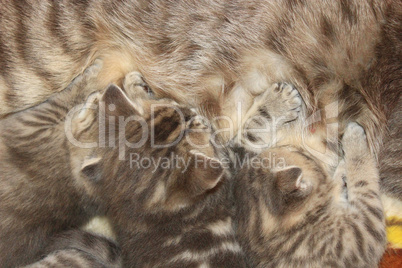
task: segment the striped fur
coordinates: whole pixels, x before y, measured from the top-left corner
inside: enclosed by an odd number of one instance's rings
[[[400,199],[398,200],[402,201],[402,160],[401,158],[402,150],[401,146],[402,142],[402,94],[398,100],[396,108],[392,115],[389,119],[387,126],[389,130],[389,134],[386,138],[381,153],[380,173],[381,177],[381,188],[383,192],[393,198]]]
[[[302,150],[290,147],[283,147],[268,149],[256,157],[260,159],[266,157],[284,160],[281,166],[274,163],[273,167],[241,168],[235,178],[234,194],[236,202],[236,230],[238,239],[246,253],[249,265],[255,267],[376,267],[384,251],[386,240],[384,215],[379,192],[379,178],[375,159],[370,153],[364,131],[358,124],[350,123],[342,139],[342,145],[345,155],[332,178],[318,160]]]
[[[51,253],[41,260],[33,264],[24,267],[27,268],[50,268],[54,267],[83,268],[116,268],[121,267],[121,254],[120,250],[115,243],[103,237],[87,232],[79,230],[73,230],[61,234],[53,238],[53,243],[45,250]]]
[[[314,128],[318,131],[309,134],[308,147],[321,152],[326,135],[326,120],[338,121],[340,134],[348,122],[356,121],[365,128],[372,151],[377,154],[381,151],[382,140],[387,134],[387,121],[395,111],[401,88],[401,59],[402,3],[398,0],[350,0],[317,2],[300,0],[253,1],[223,0],[215,1],[205,0],[153,1],[133,0],[112,1],[107,0],[63,1],[39,0],[1,0],[0,5],[0,114],[4,115],[41,103],[56,91],[60,91],[98,56],[104,60],[105,66],[98,81],[100,89],[112,82],[119,84],[129,71],[139,70],[158,97],[169,97],[199,109],[200,113],[210,118],[223,115],[231,118],[236,134],[240,104],[244,112],[250,107],[254,97],[264,91],[269,84],[278,81],[288,81],[297,86],[306,104],[307,116],[320,110],[321,119]],[[384,158],[384,190],[398,180],[393,173],[399,166],[385,167],[398,161]],[[299,146],[305,133],[296,128],[286,133],[289,143]],[[229,123],[225,120],[215,121],[218,127],[226,127]],[[327,110],[331,103],[336,105],[336,116]],[[220,132],[227,141],[231,138],[226,132]],[[389,135],[388,143],[393,143],[394,137]]]
[[[0,121],[0,253],[1,267],[16,267],[38,260],[44,249],[48,245],[51,236],[70,228],[77,228],[86,222],[97,210],[96,204],[85,194],[84,189],[77,186],[72,170],[69,144],[65,135],[65,119],[69,110],[75,106],[84,102],[86,97],[94,88],[94,83],[101,67],[100,61],[96,65],[91,67],[85,74],[78,78],[65,90],[52,97],[42,104],[11,116]]]
[[[106,146],[94,148],[88,152],[82,164],[83,184],[87,185],[89,194],[100,199],[116,235],[116,239],[122,250],[123,267],[245,267],[242,250],[236,240],[232,225],[233,208],[231,198],[231,180],[224,175],[222,164],[215,156],[214,150],[209,140],[211,136],[208,126],[196,118],[197,114],[191,110],[166,99],[153,100],[145,96],[142,86],[133,87],[135,98],[129,100],[121,89],[112,84],[99,99],[99,107],[109,107],[114,103],[115,109],[88,110],[84,118],[90,117],[95,119],[95,124],[105,116],[105,134]],[[139,141],[145,130],[154,133],[154,143],[159,145],[179,139],[177,144],[164,148],[157,148],[149,137],[140,148],[135,148],[119,141],[118,129],[122,121],[134,115],[143,119],[146,124],[142,125],[133,120],[125,128],[125,136],[130,144]],[[158,165],[156,169],[133,163],[133,153],[137,156],[155,161],[162,157],[169,159],[170,167]],[[118,153],[125,147],[124,160]],[[138,76],[130,75],[126,78],[136,80]],[[98,131],[95,126],[93,135],[97,135]],[[175,165],[187,163],[187,167]],[[110,120],[118,117],[122,120]]]
[[[266,86],[275,81],[289,81],[298,87],[310,113],[316,110],[322,110],[329,104],[339,100],[341,130],[350,119],[359,122],[367,131],[371,148],[378,154],[390,106],[395,106],[395,96],[399,94],[400,78],[400,61],[396,60],[400,54],[401,2],[396,0],[351,0],[318,2],[289,0],[267,1],[263,0],[241,1],[224,0],[176,1],[155,0],[149,1],[135,0],[111,1],[107,0],[63,1],[16,0],[10,3],[6,0],[1,1],[0,12],[0,114],[7,114],[41,103],[54,92],[61,90],[97,56],[105,60],[105,67],[99,80],[101,88],[112,82],[118,83],[132,70],[139,70],[158,96],[170,97],[180,102],[199,108],[201,112],[209,117],[226,115],[236,122],[238,118],[235,103],[240,100],[245,107],[250,106],[254,96],[262,92]],[[218,125],[224,127],[225,121]]]

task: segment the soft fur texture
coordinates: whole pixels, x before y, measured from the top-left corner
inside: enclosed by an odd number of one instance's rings
[[[232,225],[233,208],[231,198],[232,181],[225,176],[222,164],[215,156],[214,149],[209,140],[211,136],[209,127],[201,122],[193,111],[168,99],[155,100],[147,96],[141,84],[141,76],[135,72],[127,76],[124,83],[126,91],[131,91],[131,95],[136,97],[130,100],[122,90],[113,84],[90,104],[99,104],[99,109],[87,109],[78,117],[92,119],[75,128],[75,135],[86,141],[98,141],[101,122],[105,122],[105,137],[106,145],[90,149],[77,149],[76,155],[81,155],[81,181],[90,196],[100,200],[101,205],[106,209],[106,214],[116,235],[116,240],[122,250],[123,267],[191,267],[195,266],[218,267],[228,266],[245,267],[243,252],[236,241]],[[142,159],[156,163],[161,159],[165,163],[151,168],[142,166]],[[142,139],[145,132],[146,138],[140,147],[132,146]],[[179,142],[163,148],[154,146],[171,143],[176,140]],[[83,136],[79,134],[83,128],[86,132]],[[119,131],[124,123],[125,131]],[[164,167],[167,158],[169,165]],[[128,140],[122,142],[123,137]]]
[[[381,152],[380,172],[382,183],[382,190],[390,196],[398,199],[402,202],[402,144],[402,94],[397,103],[397,107],[392,115],[388,121],[388,127],[389,133],[385,140],[384,145]]]
[[[158,96],[168,96],[179,102],[197,107],[201,113],[211,118],[217,115],[226,115],[233,119],[235,128],[239,125],[236,102],[240,100],[245,112],[252,104],[253,98],[261,93],[274,81],[288,81],[297,85],[306,104],[306,114],[310,115],[320,109],[322,119],[312,129],[314,134],[300,122],[300,128],[288,133],[290,138],[283,143],[298,145],[306,132],[308,139],[303,144],[317,151],[323,147],[335,145],[347,122],[356,121],[366,128],[370,149],[379,154],[382,140],[387,137],[381,165],[383,189],[399,199],[398,188],[393,187],[399,179],[398,153],[393,160],[394,152],[400,150],[397,130],[386,136],[387,119],[398,120],[401,79],[401,24],[402,2],[394,0],[350,0],[317,2],[288,0],[278,1],[210,1],[206,0],[154,1],[125,0],[121,1],[14,1],[10,3],[4,0],[0,3],[0,62],[2,69],[0,76],[0,112],[3,116],[42,102],[54,93],[65,88],[69,82],[98,56],[106,61],[96,87],[113,82],[120,83],[127,72],[134,70],[141,71]],[[338,115],[333,121],[341,124],[335,139],[326,139],[325,123]],[[219,127],[227,127],[228,121],[213,122]],[[231,136],[222,132],[227,141]]]
[[[288,145],[267,149],[271,144],[264,139],[273,139],[265,133],[256,132],[254,128],[266,124],[278,134],[295,126],[292,122],[297,119],[301,106],[301,101],[296,89],[286,84],[274,84],[271,88],[256,98],[246,117],[249,123],[245,124],[240,141],[247,146],[243,148],[236,142],[233,151],[234,158],[232,170],[235,180],[234,190],[237,210],[235,218],[237,235],[246,253],[250,267],[351,267],[375,267],[384,251],[386,241],[383,210],[380,197],[378,171],[374,156],[369,152],[364,130],[355,123],[351,123],[343,137],[342,145],[345,155],[340,163],[336,149],[332,154],[333,158],[330,165],[299,147],[295,148]],[[260,154],[255,156],[256,145],[265,145],[259,148]],[[238,159],[248,159],[243,165]]]
[[[102,64],[98,62],[89,68],[82,76],[77,78],[67,89],[55,95],[45,102],[33,108],[14,114],[0,122],[0,253],[1,267],[15,267],[32,262],[40,258],[53,235],[71,228],[77,228],[86,223],[98,210],[96,202],[85,193],[85,189],[78,184],[77,178],[74,174],[74,163],[71,153],[72,146],[66,135],[67,127],[71,126],[66,118],[70,109],[85,102],[86,97],[93,91],[96,79]]]
[[[236,175],[234,190],[237,210],[236,217],[236,234],[246,253],[251,267],[330,267],[377,267],[386,245],[385,223],[379,188],[379,177],[374,156],[370,154],[364,130],[355,123],[350,123],[342,139],[342,146],[346,156],[340,163],[333,177],[328,174],[319,160],[302,150],[290,147],[282,147],[270,149],[258,155],[257,159],[269,158],[284,159],[285,165],[262,166],[255,168],[246,167],[237,169],[241,171]]]
[[[158,96],[169,97],[181,103],[197,107],[202,114],[210,118],[221,115],[229,116],[235,132],[240,118],[252,103],[253,97],[264,91],[274,81],[287,81],[296,85],[305,101],[308,115],[318,110],[321,118],[313,127],[314,133],[309,132],[305,122],[297,131],[288,132],[289,143],[296,145],[303,143],[312,150],[325,155],[325,149],[338,141],[333,135],[327,138],[326,123],[339,122],[339,138],[346,123],[354,120],[365,128],[372,151],[378,155],[388,120],[394,111],[401,89],[401,31],[402,3],[397,0],[353,0],[331,1],[280,0],[276,1],[191,0],[167,1],[163,0],[83,1],[18,0],[10,2],[2,0],[0,12],[0,114],[4,115],[38,104],[55,92],[61,90],[97,56],[106,62],[98,83],[102,89],[111,82],[120,83],[126,74],[133,70],[139,70]],[[214,122],[219,128],[231,125],[225,118]],[[228,132],[220,132],[226,141],[232,138]],[[240,102],[243,109],[238,113]]]
[[[45,250],[45,252],[50,252],[46,257],[39,261],[24,267],[25,268],[50,268],[55,267],[86,268],[90,267],[105,268],[121,268],[121,252],[118,246],[114,242],[95,234],[76,229],[59,234],[53,238],[51,243]]]
[[[159,96],[169,96],[180,102],[195,106],[208,116],[226,115],[237,121],[234,103],[241,99],[244,106],[248,106],[254,95],[262,92],[266,86],[275,81],[290,81],[298,87],[310,111],[324,108],[335,101],[339,101],[340,120],[356,120],[366,128],[371,146],[377,151],[384,131],[386,116],[398,94],[400,62],[391,58],[400,54],[400,27],[401,5],[399,1],[384,0],[367,1],[355,0],[315,2],[286,0],[278,1],[255,0],[251,1],[207,0],[155,1],[126,0],[117,2],[103,1],[28,1],[18,0],[9,4],[5,2],[1,5],[0,21],[1,33],[0,61],[2,66],[0,85],[2,114],[13,112],[43,101],[54,92],[62,90],[74,76],[96,57],[101,57],[106,63],[100,83],[104,86],[111,82],[120,82],[128,71],[138,69]]]

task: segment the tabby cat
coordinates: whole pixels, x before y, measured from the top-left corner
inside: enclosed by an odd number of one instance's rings
[[[106,199],[105,205],[110,211],[108,215],[118,233],[118,242],[123,243],[123,252],[125,252],[125,266],[134,267],[162,266],[191,267],[197,264],[207,267],[222,267],[228,265],[239,267],[245,267],[240,249],[233,238],[231,206],[229,199],[231,195],[230,182],[221,177],[223,171],[218,160],[206,156],[199,152],[195,156],[191,149],[191,143],[181,143],[175,148],[170,148],[165,151],[152,149],[148,141],[146,148],[141,148],[141,156],[144,160],[150,155],[155,159],[169,158],[173,151],[178,156],[190,155],[189,161],[195,158],[190,171],[186,171],[188,167],[175,168],[179,170],[165,170],[161,167],[157,167],[153,170],[132,169],[131,165],[120,161],[110,162],[109,156],[115,153],[109,152],[106,156],[104,151],[89,154],[92,158],[84,158],[83,170],[94,183],[87,192],[100,195],[102,199]],[[125,77],[124,89],[131,94],[131,103],[119,88],[111,85],[99,100],[106,107],[116,103],[117,111],[113,110],[113,116],[138,114],[145,118],[156,132],[163,131],[163,135],[157,135],[159,141],[178,137],[182,131],[180,124],[187,124],[189,135],[194,135],[194,141],[208,143],[208,133],[198,133],[207,127],[194,120],[195,114],[182,107],[180,111],[185,113],[184,117],[188,122],[182,122],[180,117],[172,107],[154,111],[158,116],[152,117],[151,111],[145,112],[146,101],[149,97],[145,94],[143,81],[137,72],[133,72]],[[79,268],[86,264],[95,265],[99,263],[99,257],[88,258],[92,255],[107,257],[107,252],[103,241],[91,236],[94,243],[80,246],[81,252],[75,249],[76,240],[82,241],[91,234],[74,231],[71,238],[65,235],[60,243],[57,239],[55,244],[61,244],[68,248],[51,253],[43,260],[30,267],[50,267],[54,265],[62,266],[74,259]],[[276,118],[281,122],[289,122],[297,118],[301,103],[300,96],[292,86],[285,84],[274,84],[264,95],[257,99],[254,106],[258,106],[262,101],[265,105],[258,108],[258,112],[269,108],[270,119]],[[203,193],[203,189],[198,193],[186,193],[185,199],[196,195],[195,204],[180,204],[183,193],[178,192],[182,186],[187,192],[189,186],[178,185],[168,186],[170,184],[177,184],[176,180],[195,179],[212,179],[215,175],[222,181],[220,186],[216,186],[213,193]],[[100,178],[102,172],[94,172],[100,160],[105,159],[104,170],[109,170],[112,162],[120,168],[112,175],[103,178],[105,185],[101,185]],[[85,129],[87,134],[93,133],[98,134],[97,123],[88,122],[79,127]],[[195,170],[197,165],[204,165],[206,160],[215,162],[217,170]],[[78,117],[99,120],[92,110],[87,110]],[[141,134],[137,126],[131,129],[127,136],[131,133]],[[127,180],[131,171],[135,176],[136,182]],[[171,103],[166,100],[154,100],[154,104]],[[170,181],[161,181],[160,177],[170,177]],[[80,129],[76,127],[74,136],[79,136]],[[92,126],[95,130],[90,130],[85,126]],[[135,150],[129,153],[139,156]],[[100,248],[96,255],[96,245]],[[173,132],[175,137],[168,137]],[[272,120],[266,123],[273,125]],[[119,185],[114,179],[121,181]],[[171,197],[173,201],[166,203]],[[251,108],[249,113],[255,111]],[[84,163],[89,162],[89,166]]]
[[[85,109],[76,116],[91,119],[73,130],[74,137],[79,137],[81,141],[89,142],[98,141],[100,122],[105,122],[104,129],[106,145],[88,149],[76,148],[77,154],[82,156],[81,163],[82,184],[86,187],[89,195],[99,198],[105,210],[122,251],[123,267],[245,267],[244,257],[232,228],[232,219],[231,180],[224,173],[223,164],[215,156],[214,148],[210,143],[210,129],[191,109],[178,105],[171,100],[165,99],[154,100],[148,97],[141,85],[141,76],[135,72],[126,77],[124,84],[136,85],[129,90],[137,97],[130,100],[120,88],[114,85],[109,86],[103,94],[90,104],[99,104],[99,109]],[[81,129],[85,129],[85,133],[81,133]]]
[[[369,149],[363,128],[355,123],[350,123],[347,127],[342,139],[344,158],[339,164],[332,178],[321,162],[305,151],[291,146],[285,146],[269,149],[254,157],[258,163],[265,163],[261,160],[268,160],[269,166],[262,164],[251,168],[247,165],[236,170],[234,192],[236,203],[236,233],[251,267],[376,267],[384,251],[386,242],[384,215],[379,193],[379,177],[375,159]]]
[[[0,267],[15,267],[33,262],[39,258],[53,235],[71,228],[77,228],[87,222],[98,210],[96,203],[86,195],[83,187],[79,187],[72,172],[73,163],[70,163],[71,157],[71,146],[65,134],[65,121],[68,111],[77,105],[83,103],[94,87],[97,76],[101,68],[101,62],[97,62],[81,76],[75,79],[73,83],[65,90],[53,96],[43,104],[12,115],[0,121]]]
[[[246,1],[234,0],[180,0],[176,1],[156,0],[124,0],[120,1],[98,0],[74,1],[0,0],[0,9],[0,114],[8,114],[34,105],[44,101],[52,94],[65,88],[72,79],[96,58],[102,58],[105,63],[99,83],[102,89],[111,82],[120,82],[129,71],[139,70],[159,97],[170,97],[181,103],[199,108],[200,112],[210,118],[219,115],[228,115],[237,127],[239,101],[246,112],[255,96],[260,94],[273,81],[289,81],[296,85],[306,102],[309,113],[316,110],[322,110],[322,122],[326,120],[324,109],[327,105],[338,101],[340,127],[352,119],[364,126],[372,149],[377,153],[385,130],[386,119],[391,113],[400,92],[401,44],[401,30],[402,3],[397,0],[353,0],[331,1],[280,0],[276,1],[256,0]],[[326,135],[325,129],[318,127],[314,135],[321,138]],[[228,126],[227,120],[220,120],[216,125]],[[231,136],[224,131],[223,135],[228,140]],[[293,137],[301,133],[297,132],[288,134]]]

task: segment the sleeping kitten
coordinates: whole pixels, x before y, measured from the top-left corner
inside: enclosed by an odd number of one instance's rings
[[[223,164],[215,157],[214,148],[209,142],[211,134],[209,127],[202,122],[193,111],[168,99],[153,100],[147,96],[142,86],[140,75],[136,72],[126,77],[125,84],[134,85],[130,91],[136,97],[130,100],[118,86],[110,85],[104,93],[93,99],[89,105],[99,104],[99,109],[85,109],[72,118],[73,121],[87,120],[72,131],[75,136],[86,142],[100,141],[98,133],[103,121],[106,145],[90,149],[76,148],[75,157],[80,165],[81,177],[89,195],[100,199],[116,235],[116,239],[122,250],[123,267],[245,267],[244,256],[236,240],[232,227],[232,219],[231,180],[225,175]],[[81,129],[85,129],[86,133],[81,135]]]
[[[319,160],[299,148],[285,146],[266,150],[255,157],[261,163],[268,159],[269,166],[263,164],[253,168],[247,167],[241,168],[235,177],[234,194],[236,202],[236,232],[251,267],[376,267],[384,251],[386,240],[383,210],[379,194],[379,178],[375,160],[369,149],[363,128],[355,123],[350,123],[342,139],[342,146],[345,154],[332,179]]]
[[[86,223],[97,210],[95,202],[86,195],[83,188],[80,188],[71,171],[69,142],[65,134],[65,119],[70,109],[84,102],[86,97],[93,90],[97,76],[101,68],[101,62],[97,62],[94,66],[90,67],[83,75],[75,79],[67,89],[53,96],[45,102],[37,106],[12,115],[0,121],[0,261],[0,267],[14,267],[26,264],[38,259],[49,242],[52,236],[62,231],[72,228],[77,228]]]
[[[153,172],[132,169],[139,174],[136,182],[130,182],[126,177],[131,168],[123,161],[117,161],[115,166],[120,166],[121,173],[101,179],[107,183],[104,187],[100,181],[101,172],[94,172],[98,161],[105,159],[106,170],[110,169],[111,158],[105,156],[103,152],[89,153],[84,150],[91,158],[83,158],[83,172],[88,173],[88,181],[95,180],[91,183],[85,182],[91,195],[100,194],[102,199],[112,200],[104,203],[110,210],[109,215],[118,234],[117,239],[123,246],[125,265],[138,267],[151,266],[191,266],[197,264],[215,267],[227,266],[244,267],[245,265],[241,258],[242,254],[236,242],[233,238],[230,195],[230,182],[224,177],[214,191],[198,197],[194,204],[180,205],[178,209],[169,208],[170,204],[163,204],[169,199],[167,195],[169,188],[173,188],[170,195],[176,195],[174,202],[179,202],[183,197],[176,187],[169,186],[160,177],[163,172],[173,181],[194,177],[201,180],[206,176],[223,176],[221,165],[217,159],[207,157],[200,152],[194,155],[186,142],[182,143],[164,152],[157,149],[155,153],[144,151],[151,149],[147,143],[145,148],[139,148],[142,152],[141,157],[146,160],[150,154],[155,159],[162,159],[166,153],[180,150],[177,156],[190,155],[189,162],[193,156],[200,166],[204,160],[215,162],[218,173],[214,175],[210,170],[192,170],[184,175],[172,170],[166,170],[162,167],[156,167]],[[159,117],[148,118],[150,111],[144,112],[149,97],[145,94],[143,81],[138,73],[134,72],[125,77],[125,90],[131,94],[132,103],[125,97],[121,90],[113,86],[109,87],[103,95],[89,100],[92,106],[97,100],[106,107],[116,103],[113,115],[120,116],[122,111],[133,110],[126,115],[136,114],[146,119],[155,131],[164,131],[164,128],[171,127],[180,129],[181,120],[170,107],[161,111]],[[301,100],[297,90],[287,84],[275,84],[262,96],[256,99],[254,106],[260,111],[270,112],[267,124],[273,124],[272,120],[283,123],[295,120],[300,110]],[[72,251],[71,249],[54,252],[32,267],[49,267],[49,265],[64,265],[63,258],[75,258],[77,263],[88,263],[88,253],[96,250],[89,245],[82,248],[85,253]],[[80,123],[81,118],[87,122],[75,129],[74,137],[81,136],[79,128],[86,129],[87,134],[99,134],[93,121],[99,120],[94,110],[88,109],[72,120]],[[192,121],[195,114],[191,113],[185,116],[190,123],[187,135],[197,135],[193,140],[205,140],[210,134],[200,132],[207,127],[198,122]],[[84,236],[89,234],[73,232],[72,245],[80,234]],[[167,100],[156,100],[150,103],[161,105]],[[116,185],[118,177],[122,177],[120,186]],[[135,128],[129,131],[141,135]],[[138,187],[144,193],[136,193]],[[182,111],[190,112],[181,106]],[[63,244],[69,241],[67,236]],[[139,157],[138,153],[134,152],[135,156]],[[93,262],[99,262],[97,257]],[[166,131],[167,136],[171,131]],[[84,163],[89,162],[89,167]],[[110,118],[104,122],[110,122]],[[180,131],[174,135],[180,135]],[[158,138],[167,139],[163,136]],[[224,252],[223,256],[217,257]]]
[[[125,176],[131,168],[122,161],[117,161],[115,166],[120,166],[122,181],[121,186],[117,186],[115,181],[104,177],[105,187],[99,181],[102,172],[96,172],[98,160],[105,159],[106,170],[110,169],[111,158],[105,156],[103,152],[90,152],[83,150],[90,158],[82,157],[84,174],[89,172],[88,180],[84,182],[90,195],[101,195],[103,199],[112,200],[104,203],[106,207],[114,206],[109,215],[118,234],[117,238],[119,242],[124,241],[123,249],[126,265],[131,266],[190,266],[197,264],[218,267],[233,265],[244,268],[240,250],[233,238],[232,223],[230,182],[225,178],[221,178],[221,185],[203,197],[199,197],[196,203],[182,211],[171,211],[167,204],[163,204],[168,187],[161,179],[159,173],[165,173],[172,180],[187,179],[179,173],[159,167],[154,167],[152,172],[148,171],[143,174],[138,174],[138,182],[126,181]],[[152,110],[145,113],[144,108],[150,104],[145,101],[159,105],[171,103],[166,100],[151,101],[143,89],[145,85],[141,77],[136,71],[126,76],[124,86],[133,101],[129,101],[118,87],[110,86],[102,96],[92,98],[86,106],[93,105],[97,101],[107,107],[115,103],[119,105],[114,107],[113,116],[121,116],[123,111],[129,115],[135,114],[147,119],[147,121],[155,131],[168,127],[180,128],[177,124],[182,124],[180,117],[174,115],[174,110],[164,109],[157,118],[147,118]],[[253,107],[248,113],[250,116],[244,136],[251,138],[250,127],[262,123],[279,127],[297,119],[301,104],[300,94],[291,85],[283,83],[273,85],[261,96],[255,100]],[[52,253],[32,267],[49,267],[49,265],[64,265],[63,258],[75,258],[78,264],[88,262],[88,253],[96,250],[89,245],[87,249],[83,248],[85,254],[68,249]],[[74,136],[92,141],[96,139],[81,137],[79,128],[85,129],[87,136],[98,135],[97,124],[98,117],[94,110],[88,109],[78,114],[77,118],[73,118],[73,122],[86,122],[75,129]],[[202,153],[194,154],[185,142],[173,147],[176,152],[181,147],[180,157],[188,154],[202,165],[205,157]],[[148,144],[140,149],[142,159],[148,159],[150,154],[155,159],[163,159],[165,153],[172,153],[172,148],[165,152],[158,150],[154,153],[143,151],[151,149]],[[193,121],[186,132],[195,134],[207,126]],[[184,174],[188,177],[197,176],[193,179],[202,179],[204,171],[191,170],[199,175]],[[194,140],[203,140],[210,134],[200,132]],[[217,159],[205,158],[214,161],[221,176],[222,168]],[[73,245],[78,235],[88,235],[82,232],[71,237]],[[216,255],[223,251],[230,251],[216,260]],[[193,120],[196,114],[189,113],[187,120]],[[250,117],[256,112],[266,117]],[[173,189],[171,195],[180,195],[177,189]],[[142,196],[136,197],[139,193],[134,192],[141,187]],[[129,132],[140,134],[135,128]],[[239,251],[234,257],[231,250]],[[256,139],[265,139],[264,134]],[[127,105],[133,112],[127,112]],[[135,156],[139,158],[139,154],[134,151]],[[181,198],[177,197],[175,202],[179,202]],[[69,241],[67,236],[63,244]],[[191,218],[185,220],[189,213]],[[181,106],[182,112],[187,110]],[[133,193],[126,188],[133,189]],[[106,191],[104,187],[112,190]],[[125,213],[126,207],[130,209]],[[168,135],[172,131],[166,131]],[[179,131],[176,135],[181,136]],[[97,257],[94,261],[99,262]]]
[[[299,114],[302,101],[296,89],[291,84],[273,84],[266,92],[256,98],[247,115],[240,142],[235,144],[233,153],[237,154],[232,171],[235,178],[234,188],[237,211],[235,219],[239,241],[244,248],[250,265],[260,267],[351,267],[348,262],[353,263],[353,267],[367,267],[367,265],[377,264],[383,252],[385,241],[384,219],[378,186],[378,172],[374,158],[369,152],[363,130],[359,126],[351,124],[343,139],[343,146],[346,158],[338,165],[336,170],[299,147],[285,146],[269,148],[276,145],[268,143],[274,138],[281,138],[283,132],[295,126],[289,123],[304,115]],[[357,235],[349,248],[342,243],[350,230],[354,231]],[[336,149],[332,154],[333,158],[332,163],[337,161],[338,157]],[[250,159],[240,167],[237,159]],[[354,185],[366,192],[355,193]],[[269,130],[268,134],[260,130],[262,126]],[[256,156],[255,151],[263,152]],[[350,219],[355,223],[349,226]],[[361,177],[369,180],[367,184]],[[366,232],[372,236],[366,238]],[[342,187],[347,182],[348,188]],[[342,254],[349,252],[349,256]]]

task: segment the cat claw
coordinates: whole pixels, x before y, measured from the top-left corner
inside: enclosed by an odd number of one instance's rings
[[[283,101],[287,104],[288,108],[291,110],[297,109],[300,110],[302,102],[301,99],[300,95],[296,88],[292,85],[285,82],[283,83],[279,83],[278,82],[277,87],[280,94],[281,92]]]

